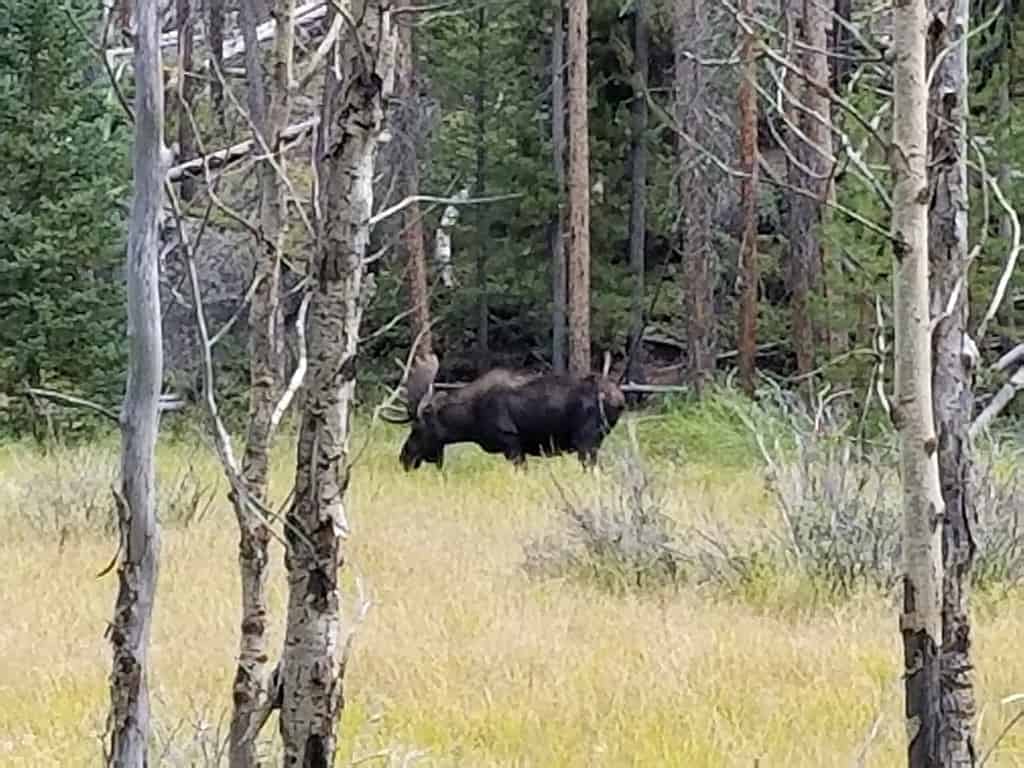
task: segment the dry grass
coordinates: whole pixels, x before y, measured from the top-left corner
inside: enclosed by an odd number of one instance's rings
[[[898,680],[901,663],[895,611],[866,593],[839,604],[808,606],[784,598],[785,584],[768,585],[763,594],[728,597],[688,590],[618,595],[578,581],[529,579],[522,568],[525,543],[549,527],[557,514],[551,472],[569,487],[586,482],[574,461],[533,462],[525,479],[498,459],[482,457],[471,448],[451,452],[445,480],[431,470],[403,476],[397,468],[394,434],[371,446],[352,486],[350,565],[364,577],[374,604],[358,639],[350,669],[340,765],[381,750],[427,750],[415,766],[723,766],[853,766],[876,716],[882,719],[864,765],[901,765],[903,738]],[[25,468],[42,460],[15,448],[0,450],[0,608],[0,766],[97,766],[107,693],[108,648],[102,636],[114,595],[114,578],[94,578],[114,553],[109,535],[98,532],[41,540],[22,516]],[[220,488],[206,517],[166,529],[152,654],[154,706],[162,738],[171,742],[166,764],[200,765],[195,745],[213,734],[228,705],[238,613],[234,523]],[[1017,646],[1024,622],[1019,596],[1004,596],[977,610],[978,679],[983,707],[982,742],[987,745],[1015,712],[999,700],[1024,689],[1024,657]],[[674,516],[684,523],[705,515],[741,522],[772,514],[760,481],[752,471],[691,467],[662,469]],[[196,450],[164,445],[160,459],[164,477],[175,478]],[[1010,735],[989,766],[1024,765],[1024,737]],[[274,481],[279,496],[287,489],[291,446],[278,451]],[[279,618],[284,605],[280,549],[275,552],[274,606]],[[202,483],[216,480],[217,468],[210,459],[198,470]],[[383,758],[362,765],[388,765]]]

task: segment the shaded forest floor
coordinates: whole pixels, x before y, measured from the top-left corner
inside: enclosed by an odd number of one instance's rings
[[[348,675],[339,767],[364,759],[359,765],[396,766],[413,751],[423,766],[748,766],[850,766],[866,750],[865,766],[897,766],[902,762],[901,653],[893,601],[867,589],[844,599],[816,599],[783,577],[734,593],[692,586],[613,592],[587,579],[531,577],[523,568],[525,545],[560,526],[560,492],[588,485],[575,460],[533,461],[525,478],[502,461],[463,446],[450,450],[445,479],[432,470],[406,475],[397,468],[398,431],[381,430],[366,449],[353,481],[348,586],[357,571],[374,603],[357,637]],[[114,538],[101,530],[109,512],[109,474],[116,443],[45,458],[23,446],[0,448],[0,606],[0,764],[7,766],[99,766],[110,650],[102,636],[114,601],[115,575],[95,578],[114,554]],[[212,453],[194,439],[171,441],[161,447],[165,532],[152,653],[152,688],[160,765],[203,765],[225,735],[238,622],[235,524]],[[1024,690],[1024,608],[1016,592],[988,593],[976,604],[976,640],[983,748],[992,742],[1017,711],[1001,699]],[[662,461],[655,473],[667,493],[670,514],[681,522],[710,518],[739,525],[776,515],[756,467]],[[1024,765],[1023,732],[1006,737],[989,766]],[[290,439],[275,452],[275,499],[288,491],[293,453]],[[285,592],[281,547],[274,544],[273,616],[283,617]],[[281,625],[276,623],[273,647],[280,647]]]

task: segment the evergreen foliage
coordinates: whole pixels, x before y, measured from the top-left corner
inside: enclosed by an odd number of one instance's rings
[[[58,388],[110,404],[117,401],[124,382],[124,302],[120,274],[124,237],[119,201],[128,196],[128,131],[102,80],[95,79],[96,56],[68,14],[73,12],[81,26],[89,28],[95,3],[74,0],[66,5],[5,0],[0,3],[0,164],[5,176],[0,188],[0,329],[0,392],[15,396],[24,385]],[[0,429],[19,432],[29,423],[24,399],[10,398],[7,409],[0,412]],[[79,426],[86,424],[83,414],[67,414]]]

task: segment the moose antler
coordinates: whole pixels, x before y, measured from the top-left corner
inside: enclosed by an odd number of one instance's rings
[[[429,353],[424,359],[416,360],[420,341],[429,325],[417,335],[404,364],[396,361],[401,370],[399,384],[389,394],[383,403],[375,409],[375,415],[385,422],[396,424],[407,424],[419,415],[420,407],[426,405],[433,393],[433,382],[440,364],[435,354]]]

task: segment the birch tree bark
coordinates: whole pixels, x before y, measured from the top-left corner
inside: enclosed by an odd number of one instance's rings
[[[649,34],[646,4],[643,0],[635,0],[633,19],[633,99],[631,105],[630,152],[631,166],[631,198],[629,232],[629,260],[633,286],[631,304],[628,358],[631,370],[626,373],[633,382],[639,367],[645,311],[647,164],[647,137],[648,111],[646,95],[649,67]]]
[[[287,211],[284,185],[272,162],[284,173],[285,155],[281,148],[281,133],[287,128],[290,115],[294,0],[275,0],[273,12],[279,23],[272,50],[270,79],[266,78],[254,37],[260,19],[258,4],[251,0],[243,0],[241,17],[247,45],[245,58],[249,90],[248,105],[257,144],[271,149],[271,156],[258,166],[259,196],[259,235],[254,278],[258,282],[249,307],[249,421],[242,466],[244,493],[234,493],[232,498],[239,527],[239,563],[241,582],[241,616],[238,660],[233,686],[233,710],[230,731],[229,761],[233,768],[256,766],[255,725],[268,696],[268,550],[271,534],[265,517],[252,505],[266,503],[270,452],[274,432],[273,413],[283,387],[283,320],[279,304],[281,260],[287,229]]]
[[[568,129],[569,137],[568,200],[569,214],[568,281],[569,369],[572,374],[585,375],[591,372],[590,306],[590,209],[588,91],[587,33],[588,29],[588,0],[568,0],[568,22],[567,43],[568,65]]]
[[[396,71],[396,96],[399,103],[399,113],[405,118],[401,127],[401,189],[404,196],[411,197],[419,194],[418,146],[419,136],[416,130],[417,107],[416,58],[413,23],[406,22],[398,25],[399,43]],[[410,342],[420,338],[420,354],[430,354],[433,344],[429,328],[430,314],[427,271],[423,221],[419,204],[414,202],[403,210],[403,226],[401,238],[406,264],[409,297],[412,310]],[[406,0],[406,7],[415,7],[415,0]]]
[[[942,636],[942,535],[943,501],[936,455],[937,445],[932,407],[932,358],[929,301],[928,252],[927,105],[925,53],[928,16],[925,0],[907,0],[893,8],[894,89],[893,142],[890,157],[894,179],[892,226],[895,280],[894,295],[895,329],[895,387],[894,420],[899,431],[901,480],[903,488],[903,602],[900,624],[904,650],[905,678],[905,706],[909,768],[939,766],[940,700],[940,644]]]
[[[342,545],[349,529],[344,503],[349,479],[348,457],[350,414],[355,385],[357,345],[363,308],[362,287],[365,253],[369,238],[374,160],[384,118],[384,104],[393,86],[395,42],[388,0],[369,0],[354,4],[337,59],[338,77],[330,67],[321,124],[321,188],[322,232],[311,270],[315,284],[308,325],[309,383],[298,441],[294,498],[287,514],[285,533],[288,543],[286,559],[289,588],[286,632],[281,676],[282,686],[280,726],[284,749],[284,765],[324,768],[333,765],[336,742],[335,730],[343,704],[343,663],[338,578],[344,559]]]
[[[755,388],[756,329],[758,306],[758,288],[759,282],[757,229],[758,207],[757,203],[758,161],[756,76],[756,41],[753,34],[741,31],[742,39],[741,56],[743,71],[739,89],[738,106],[740,129],[739,144],[740,168],[744,175],[740,191],[743,216],[740,256],[739,285],[741,297],[740,306],[738,351],[741,384],[748,395],[753,396]],[[753,0],[743,0],[740,12],[748,17],[753,16]]]
[[[108,635],[114,652],[110,682],[109,745],[107,764],[113,768],[142,768],[147,765],[150,730],[150,706],[147,671],[151,624],[157,583],[160,539],[156,514],[155,451],[159,422],[159,400],[163,371],[162,336],[158,267],[159,251],[159,224],[162,211],[166,153],[164,146],[164,101],[157,1],[139,0],[136,9],[135,66],[135,136],[133,150],[134,193],[129,223],[126,271],[129,350],[129,366],[125,400],[121,416],[121,489],[118,501],[122,558],[118,570],[119,586]]]
[[[552,362],[554,370],[559,373],[566,371],[567,345],[567,266],[565,244],[564,221],[566,133],[565,50],[565,0],[554,0],[554,17],[552,35],[552,99],[551,103],[553,168],[559,204],[551,225],[552,290],[553,294],[552,339]]]
[[[945,57],[939,61],[929,95],[929,143],[931,178],[928,245],[931,270],[931,315],[941,319],[935,327],[933,373],[934,414],[938,437],[938,468],[946,514],[943,529],[943,584],[941,661],[942,725],[940,740],[942,766],[975,766],[974,719],[976,710],[971,671],[971,630],[968,609],[968,577],[975,549],[973,535],[976,519],[976,504],[973,491],[973,459],[969,432],[973,411],[973,342],[967,338],[968,306],[968,207],[966,121],[968,102],[967,32],[970,0],[932,0],[929,48],[932,57],[945,50]]]

